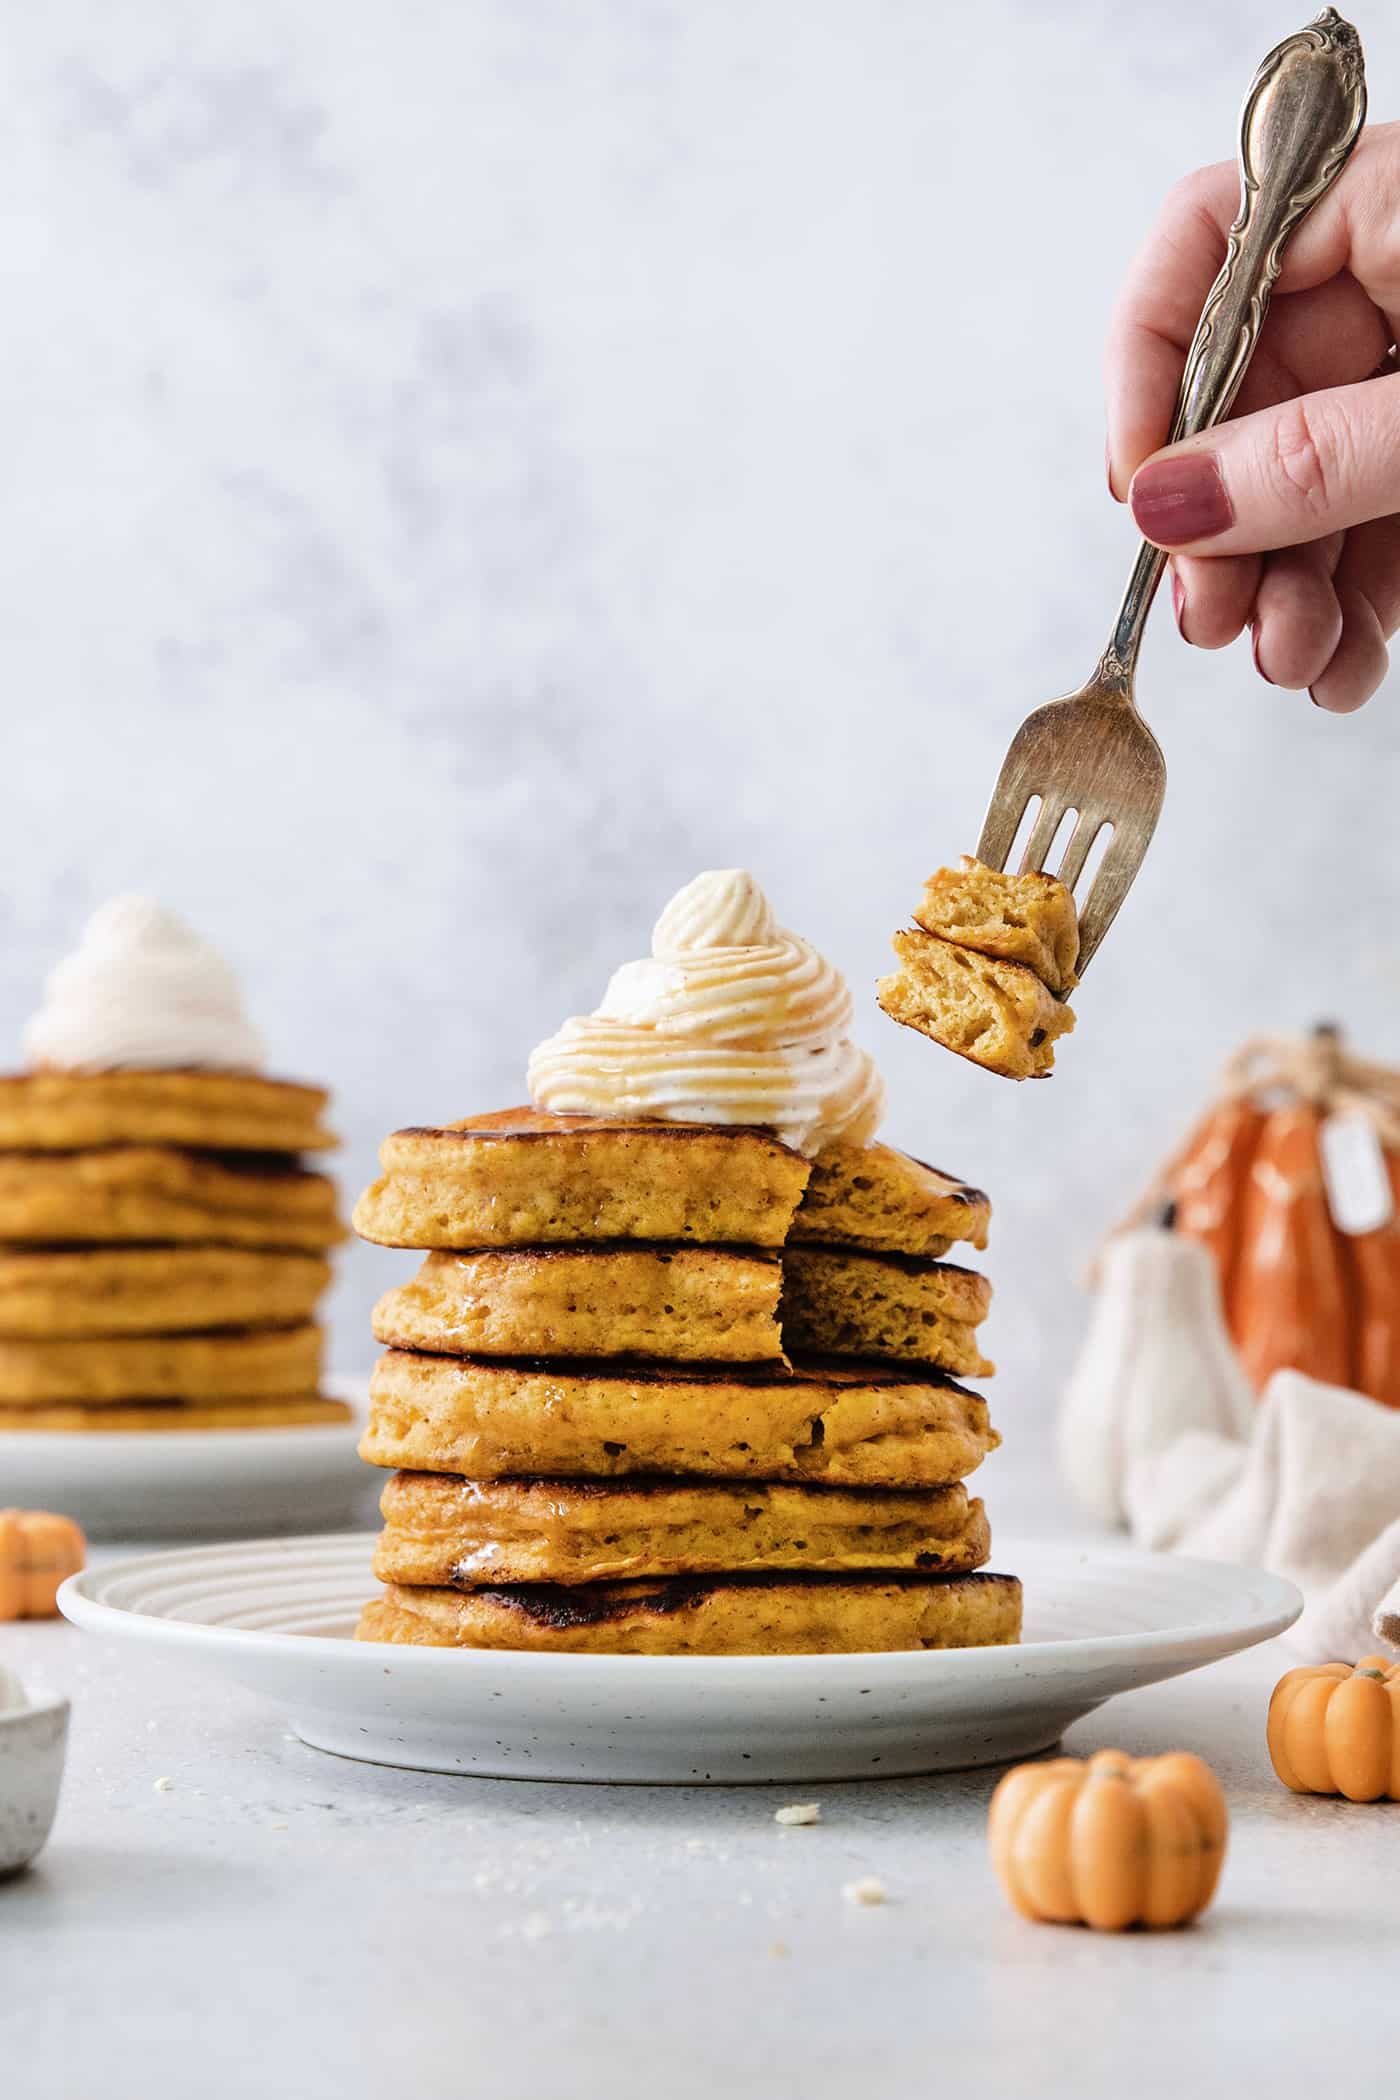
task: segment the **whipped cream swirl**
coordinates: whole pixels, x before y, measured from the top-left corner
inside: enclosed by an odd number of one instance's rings
[[[624,965],[615,973],[595,1014],[570,1020],[533,1052],[528,1067],[534,1105],[546,1111],[764,1127],[809,1156],[839,1137],[863,1144],[873,1136],[883,1114],[884,1089],[871,1057],[848,1039],[854,1009],[845,980],[808,942],[781,928],[755,878],[741,869],[703,872],[673,897],[655,925],[651,957]]]
[[[176,915],[141,897],[127,896],[104,905],[87,924],[75,953],[59,963],[47,980],[43,1005],[24,1030],[24,1046],[32,1065],[79,1071],[129,1067],[255,1069],[264,1063],[264,1046],[245,1016],[237,977],[223,958]]]

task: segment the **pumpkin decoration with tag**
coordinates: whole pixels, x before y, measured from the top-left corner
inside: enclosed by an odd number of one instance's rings
[[[56,1593],[62,1582],[85,1566],[86,1544],[81,1528],[65,1515],[13,1509],[0,1509],[0,1621],[57,1616]]]
[[[1001,1779],[990,1805],[988,1835],[993,1865],[1008,1898],[1022,1915],[1038,1921],[1085,1924],[1096,1930],[1117,1931],[1136,1925],[1158,1929],[1183,1925],[1198,1916],[1213,1898],[1224,1856],[1229,1817],[1223,1795],[1212,1769],[1190,1752],[1134,1760],[1118,1750],[1104,1750],[1084,1762],[1071,1758],[1020,1766]]]
[[[1400,1407],[1400,1072],[1353,1057],[1330,1026],[1306,1038],[1262,1038],[1245,1045],[1222,1074],[1221,1097],[1156,1181],[1136,1216],[1168,1197],[1174,1205],[1176,1228],[1206,1245],[1217,1266],[1227,1327],[1255,1392],[1262,1391],[1274,1371],[1287,1368]]]
[[[1266,1730],[1269,1754],[1278,1777],[1294,1792],[1343,1796],[1352,1801],[1400,1800],[1400,1664],[1369,1655],[1354,1665],[1338,1662],[1293,1669],[1280,1680],[1271,1699]]]

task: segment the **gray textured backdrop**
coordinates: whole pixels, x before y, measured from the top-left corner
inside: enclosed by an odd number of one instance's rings
[[[52,0],[8,19],[0,150],[6,430],[0,629],[5,694],[3,1028],[12,1050],[45,969],[104,895],[138,887],[177,905],[236,959],[280,1070],[333,1083],[348,1186],[363,1181],[387,1127],[519,1099],[527,1049],[643,944],[656,908],[701,865],[751,864],[783,914],[848,970],[891,1085],[890,1134],[991,1186],[1003,1424],[1035,1437],[1082,1322],[1077,1264],[1245,1031],[1339,1014],[1372,1050],[1399,1055],[1395,695],[1344,721],[1258,684],[1243,653],[1188,654],[1163,610],[1145,655],[1143,697],[1170,756],[1171,789],[1155,852],[1088,984],[1054,1083],[1016,1090],[886,1024],[867,991],[928,867],[972,845],[1003,745],[1022,711],[1091,667],[1132,548],[1127,520],[1104,496],[1098,362],[1106,311],[1123,265],[1174,175],[1232,150],[1236,106],[1256,59],[1305,12],[1259,0],[1179,0],[1170,10],[1014,1],[716,5],[288,0],[176,10],[157,0]],[[403,1261],[356,1251],[335,1300],[337,1360],[365,1364],[369,1298]],[[1363,9],[1375,112],[1400,112],[1400,23],[1377,4]]]

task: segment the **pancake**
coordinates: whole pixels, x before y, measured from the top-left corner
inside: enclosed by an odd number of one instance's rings
[[[292,1153],[328,1149],[338,1142],[321,1120],[328,1098],[325,1090],[246,1073],[141,1069],[83,1072],[44,1069],[0,1077],[0,1150],[77,1149],[127,1143]]]
[[[128,1336],[73,1340],[0,1340],[0,1406],[77,1402],[100,1405],[133,1400],[190,1400],[256,1399],[315,1392],[320,1379],[322,1330],[310,1323],[290,1327],[176,1335]]]
[[[791,1246],[784,1252],[781,1317],[785,1343],[793,1349],[816,1354],[928,1364],[964,1376],[989,1376],[995,1368],[981,1353],[975,1329],[990,1305],[991,1287],[984,1276],[957,1266],[900,1255],[871,1253],[831,1247]]]
[[[0,1337],[37,1340],[300,1323],[307,1320],[332,1274],[325,1260],[308,1254],[200,1246],[196,1247],[135,1247],[48,1251],[0,1249]]]
[[[199,1403],[133,1401],[94,1407],[54,1404],[17,1408],[0,1405],[0,1432],[127,1433],[179,1433],[225,1429],[263,1429],[349,1422],[353,1411],[342,1401],[309,1395]]]
[[[792,1223],[788,1242],[831,1242],[932,1258],[944,1254],[955,1241],[966,1241],[979,1250],[986,1246],[992,1205],[983,1192],[883,1144],[860,1146],[841,1141],[824,1149],[813,1163],[807,1187]]]
[[[754,1129],[551,1115],[521,1107],[478,1116],[451,1125],[404,1129],[388,1137],[380,1150],[383,1174],[359,1199],[352,1222],[359,1236],[384,1245],[424,1248],[532,1247],[547,1243],[634,1240],[776,1247],[782,1243],[809,1172],[808,1163],[768,1133]]]
[[[984,956],[915,928],[895,934],[893,946],[902,968],[878,981],[877,1002],[890,1017],[988,1070],[1017,1080],[1048,1075],[1053,1067],[1055,1040],[1073,1030],[1075,1017],[1071,1009],[1051,994],[1032,970],[1025,965]]]
[[[403,1348],[485,1356],[646,1357],[672,1361],[764,1361],[782,1356],[777,1316],[783,1271],[775,1253],[693,1246],[654,1247],[623,1243],[610,1247],[554,1247],[500,1251],[430,1253],[412,1281],[385,1294],[374,1309],[375,1338]]]
[[[488,1478],[526,1475],[612,1478],[660,1472],[746,1480],[818,1481],[855,1486],[926,1487],[956,1482],[975,1470],[1000,1441],[981,1398],[937,1374],[890,1365],[812,1364],[752,1371],[675,1370],[455,1359],[393,1350],[379,1360],[370,1383],[370,1416],[359,1454],[372,1465]]]
[[[1030,967],[1050,992],[1062,997],[1075,987],[1079,944],[1077,912],[1072,892],[1057,879],[1042,872],[1002,873],[965,856],[957,869],[941,869],[927,880],[921,903],[913,915],[917,924],[929,933],[973,951]]]
[[[177,1241],[321,1251],[346,1236],[336,1216],[336,1185],[326,1177],[295,1168],[281,1155],[227,1155],[154,1146],[126,1145],[76,1152],[0,1152],[0,1242],[62,1244]]]
[[[444,1474],[398,1473],[387,1483],[380,1505],[386,1524],[376,1552],[375,1573],[383,1582],[453,1587],[544,1582],[570,1585],[637,1577],[790,1569],[967,1571],[981,1565],[991,1548],[983,1504],[969,1500],[962,1485],[920,1490],[862,1490],[827,1486],[642,1478],[619,1482],[554,1479],[475,1481]]]
[[[936,1578],[882,1574],[707,1576],[576,1586],[500,1586],[462,1592],[449,1588],[392,1586],[365,1607],[358,1630],[359,1639],[450,1647],[662,1655],[780,1654],[877,1652],[1010,1644],[1020,1639],[1021,1584],[1007,1575],[980,1572]]]

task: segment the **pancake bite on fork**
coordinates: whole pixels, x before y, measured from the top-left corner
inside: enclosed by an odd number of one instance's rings
[[[1050,1074],[1056,1041],[1073,1030],[1076,1018],[1065,998],[1077,981],[1078,924],[1073,895],[1059,880],[1041,873],[1005,874],[965,857],[957,870],[943,869],[928,879],[913,927],[896,933],[892,943],[900,968],[879,981],[876,1000],[889,1016],[988,1070],[1017,1080]]]

